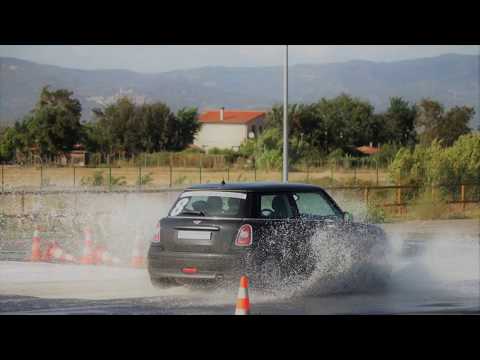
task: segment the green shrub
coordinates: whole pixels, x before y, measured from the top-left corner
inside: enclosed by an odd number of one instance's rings
[[[103,171],[95,171],[92,177],[82,177],[80,182],[82,186],[100,186],[104,185],[104,182]]]
[[[439,193],[435,193],[433,197],[431,191],[424,191],[416,200],[413,205],[411,210],[409,213],[413,218],[421,220],[431,220],[443,218],[447,217],[448,211],[448,206],[446,202]]]
[[[124,186],[127,184],[125,176],[122,176],[118,177],[112,176],[110,182],[112,186]],[[108,178],[107,181],[108,183]]]
[[[379,202],[375,202],[373,201],[368,203],[367,209],[367,213],[365,221],[372,223],[384,223],[386,219],[386,213],[384,209],[380,204]]]
[[[177,177],[174,182],[175,185],[182,185],[186,183],[188,178],[186,177],[188,176],[179,176],[181,177]]]
[[[480,133],[473,133],[461,136],[451,147],[442,147],[440,141],[433,141],[430,146],[418,145],[412,150],[405,148],[399,150],[389,168],[390,178],[397,183],[415,185],[445,185],[450,192],[458,191],[458,184],[475,183],[480,183]]]
[[[105,176],[103,171],[95,171],[92,177],[82,177],[80,182],[82,186],[105,186],[110,184],[114,186],[123,186],[127,184],[124,176],[117,177],[113,176],[109,180],[109,175]]]
[[[152,176],[152,173],[148,173],[148,174],[143,175],[139,178],[141,179],[137,179],[136,184],[139,185],[146,185],[150,184],[154,180]]]

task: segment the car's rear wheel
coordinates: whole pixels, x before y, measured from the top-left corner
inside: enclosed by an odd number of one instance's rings
[[[262,261],[262,262],[257,264],[253,278],[256,284],[265,289],[274,288],[279,285],[279,284],[283,278],[282,270],[280,262],[275,257],[271,256]]]
[[[178,283],[189,288],[193,290],[211,290],[216,289],[223,286],[223,281],[218,280],[214,280],[192,279],[187,279],[183,278],[176,281],[178,282]]]

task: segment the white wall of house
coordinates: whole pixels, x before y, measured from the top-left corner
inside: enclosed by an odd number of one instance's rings
[[[206,147],[207,150],[215,147],[223,149],[230,149],[233,147],[237,147],[248,137],[247,126],[243,124],[214,124],[204,123],[196,137],[194,144],[200,147]]]

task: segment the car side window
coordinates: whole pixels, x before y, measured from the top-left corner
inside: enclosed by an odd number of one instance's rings
[[[290,205],[287,194],[261,194],[259,201],[259,207],[257,210],[257,217],[267,219],[282,219],[289,218],[293,217],[293,211]]]
[[[293,198],[295,201],[298,209],[299,215],[308,216],[333,216],[338,215],[332,205],[320,193],[306,192],[303,193],[299,192],[293,194]]]

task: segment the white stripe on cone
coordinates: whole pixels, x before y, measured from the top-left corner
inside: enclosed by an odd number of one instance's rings
[[[100,258],[101,262],[108,265],[115,264],[117,265],[121,263],[121,260],[108,252],[102,249],[103,250],[99,250],[100,254]]]
[[[75,259],[72,255],[68,254],[66,254],[64,258],[66,261],[71,261],[71,262],[75,261]]]
[[[72,255],[68,254],[61,248],[60,248],[56,243],[50,251],[51,256],[55,259],[63,261],[66,261],[75,262],[76,260]]]
[[[243,288],[240,288],[238,294],[237,299],[243,300],[248,298],[248,290]],[[240,308],[237,307],[235,311],[235,315],[248,315],[248,309],[244,309]]]
[[[61,248],[57,247],[55,247],[52,253],[53,257],[59,259],[62,257],[64,252],[63,252]]]
[[[90,239],[85,239],[84,241],[83,256],[88,256],[92,255],[93,251],[93,241]]]

